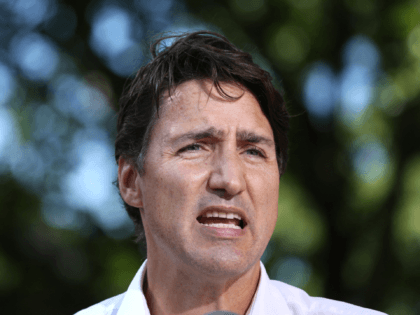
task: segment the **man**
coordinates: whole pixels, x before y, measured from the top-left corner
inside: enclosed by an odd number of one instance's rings
[[[182,315],[203,314],[221,310],[242,314],[322,315],[345,314],[384,314],[333,300],[310,297],[302,290],[278,281],[270,280],[260,259],[273,233],[277,218],[279,179],[285,170],[287,159],[287,134],[289,117],[282,96],[274,88],[269,74],[253,63],[251,56],[238,49],[222,36],[208,32],[198,32],[175,37],[175,43],[157,53],[163,41],[159,40],[152,47],[153,60],[141,69],[121,100],[116,143],[116,159],[118,163],[118,185],[128,213],[135,223],[138,240],[147,242],[147,257],[126,292],[82,311],[78,315],[178,314]]]

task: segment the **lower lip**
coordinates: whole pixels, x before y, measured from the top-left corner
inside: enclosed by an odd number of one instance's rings
[[[223,228],[208,226],[198,223],[201,227],[202,231],[211,235],[214,236],[226,238],[236,238],[245,235],[246,230],[246,226],[242,229],[224,228]]]

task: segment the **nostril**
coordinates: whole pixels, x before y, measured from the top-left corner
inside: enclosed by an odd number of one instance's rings
[[[225,190],[223,189],[216,189],[214,190],[216,195],[221,198],[223,198],[225,195]]]

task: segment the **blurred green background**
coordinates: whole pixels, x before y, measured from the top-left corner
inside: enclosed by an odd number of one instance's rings
[[[271,277],[305,289],[309,294],[340,300],[398,315],[420,315],[420,0],[252,0],[205,1],[189,0],[64,1],[58,0],[0,0],[0,295],[3,313],[12,314],[69,314],[124,291],[144,259],[144,250],[135,245],[132,237],[133,227],[124,210],[112,182],[116,177],[113,149],[118,101],[124,84],[137,68],[149,60],[148,42],[158,34],[167,31],[178,32],[205,29],[217,31],[254,56],[254,60],[269,71],[285,94],[291,114],[290,163],[280,185],[279,217],[275,232],[262,259]]]

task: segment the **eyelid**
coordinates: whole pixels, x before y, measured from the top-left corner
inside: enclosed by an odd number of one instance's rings
[[[254,150],[258,152],[260,157],[265,158],[267,157],[266,152],[262,149],[254,145],[251,145],[249,144],[242,147],[245,152],[250,150]],[[178,153],[183,153],[190,150],[188,150],[190,148],[194,146],[198,146],[200,149],[204,149],[204,144],[201,142],[195,142],[185,145],[178,150]],[[191,150],[192,151],[200,151],[198,150]]]
[[[201,148],[203,148],[203,145],[201,143],[195,142],[193,143],[191,143],[182,147],[182,148],[177,151],[180,153],[182,153],[188,150],[190,147],[197,146]]]
[[[260,155],[261,157],[265,158],[267,157],[265,151],[258,147],[252,145],[245,147],[245,151],[252,150],[253,150],[257,151]]]

